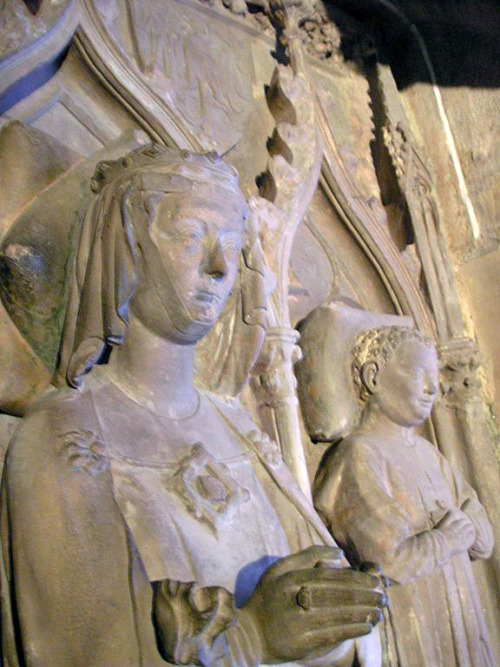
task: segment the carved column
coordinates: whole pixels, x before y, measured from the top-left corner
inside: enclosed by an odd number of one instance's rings
[[[439,339],[445,341],[456,338],[462,339],[464,326],[447,245],[441,227],[441,223],[436,201],[431,173],[405,121],[398,120],[395,124],[387,118],[381,133],[390,158],[401,194],[396,199],[396,204],[407,211],[421,265],[430,304],[433,312]]]
[[[252,386],[255,392],[266,431],[280,443],[285,462],[293,473],[299,485],[307,496],[311,498],[310,485],[304,453],[301,441],[301,433],[298,414],[298,401],[296,393],[296,379],[292,367],[302,356],[298,345],[299,333],[293,329],[285,327],[273,327],[268,330],[260,362],[252,381]]]
[[[465,337],[440,346],[440,399],[436,404],[433,420],[440,448],[451,463],[464,471],[467,477],[472,479],[481,501],[485,507],[493,525],[496,546],[492,560],[497,588],[500,584],[500,527],[498,519],[500,515],[500,499],[498,479],[498,464],[494,449],[494,435],[492,426],[488,422],[481,387],[479,354],[475,342]]]

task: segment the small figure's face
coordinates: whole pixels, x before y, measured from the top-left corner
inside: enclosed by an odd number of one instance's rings
[[[169,283],[161,288],[170,323],[163,321],[154,327],[161,334],[176,339],[176,331],[169,331],[172,327],[182,334],[182,343],[194,342],[205,335],[216,323],[235,283],[244,237],[244,224],[242,212],[233,198],[214,188],[213,193],[205,192],[196,195],[180,193],[166,195],[158,204],[149,231],[150,237],[159,252]]]
[[[429,347],[418,341],[407,341],[398,347],[393,357],[384,365],[380,367],[372,379],[371,390],[373,394],[372,400],[376,402],[381,411],[395,423],[408,427],[416,426],[429,417],[438,388],[438,361],[435,347]]]

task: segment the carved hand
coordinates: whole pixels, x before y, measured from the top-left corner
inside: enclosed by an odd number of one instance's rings
[[[474,543],[476,539],[476,530],[472,522],[466,514],[458,509],[455,508],[448,511],[436,527],[446,537],[448,546],[452,555],[458,554],[468,550]]]
[[[262,644],[262,661],[268,663],[301,660],[326,653],[343,641],[367,634],[382,617],[381,609],[386,603],[380,578],[367,573],[340,567],[339,550],[326,547],[312,547],[301,552],[281,559],[264,574],[250,600],[240,612],[251,615],[254,626],[258,629]]]
[[[153,618],[155,627],[158,649],[165,660],[174,664],[186,665],[190,664],[201,665],[210,665],[223,657],[228,650],[226,630],[236,622],[236,612],[233,606],[233,596],[222,587],[200,587],[194,582],[184,583],[171,580],[164,580],[155,584],[155,591],[153,607]]]
[[[494,543],[492,529],[485,511],[477,498],[478,497],[466,499],[460,508],[468,517],[473,524],[476,530],[476,534],[475,541],[469,549],[469,555],[473,560],[479,558],[490,558]]]

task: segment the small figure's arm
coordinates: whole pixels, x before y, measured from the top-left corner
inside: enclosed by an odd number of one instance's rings
[[[341,449],[324,462],[322,471],[315,484],[314,498],[316,507],[339,544],[345,547],[347,552],[361,561],[372,561],[380,564],[386,576],[395,581],[403,584],[430,573],[445,565],[451,557],[470,548],[477,536],[472,521],[459,509],[448,512],[438,525],[416,534],[411,518],[403,504],[393,497],[385,460],[378,450],[363,439],[352,439],[342,442]]]
[[[453,469],[446,459],[437,451],[436,454],[439,458],[443,473],[448,480],[456,498],[457,505],[467,516],[475,527],[475,539],[469,550],[469,554],[472,559],[486,559],[490,557],[493,549],[494,543],[493,531],[485,510],[472,486],[457,472]]]

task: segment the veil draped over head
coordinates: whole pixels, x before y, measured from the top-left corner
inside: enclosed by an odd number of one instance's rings
[[[185,151],[173,151],[155,144],[133,152],[118,161],[98,163],[91,187],[98,194],[86,212],[74,261],[72,283],[60,349],[60,359],[53,382],[58,385],[80,386],[82,379],[112,346],[122,344],[126,336],[129,306],[137,286],[139,252],[147,259],[147,275],[156,283],[169,283],[169,276],[149,235],[150,214],[145,195],[197,191],[196,185],[207,184],[223,197],[234,199],[243,219],[247,219],[248,209],[234,169],[226,165],[215,153],[195,154]],[[207,388],[233,397],[242,389],[257,358],[265,336],[266,322],[265,262],[257,235],[251,224],[247,225],[237,281],[230,298],[213,330],[204,338],[196,366],[199,379]]]

